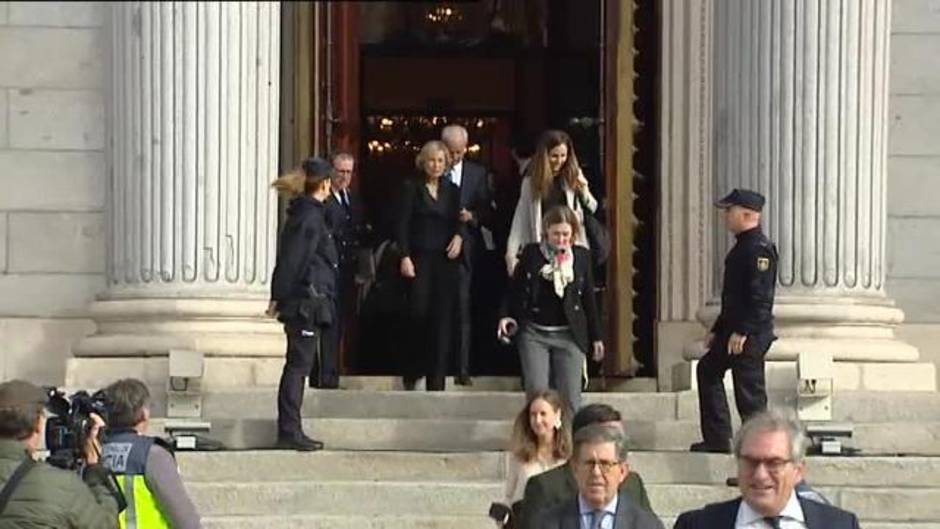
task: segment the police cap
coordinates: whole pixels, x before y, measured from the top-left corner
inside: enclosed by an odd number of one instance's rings
[[[715,203],[716,207],[721,208],[728,208],[737,205],[755,211],[760,212],[765,204],[765,200],[764,196],[757,192],[751,190],[736,188],[727,195]]]

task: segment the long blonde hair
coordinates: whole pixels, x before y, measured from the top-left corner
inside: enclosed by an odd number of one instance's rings
[[[313,194],[324,180],[330,179],[336,174],[330,163],[318,157],[309,157],[302,162],[300,166],[281,176],[271,183],[271,187],[275,189],[282,197],[290,199],[305,194]]]
[[[533,157],[527,168],[533,199],[539,200],[548,196],[556,177],[552,173],[549,161],[549,151],[560,145],[565,145],[567,149],[567,158],[557,174],[557,178],[562,178],[569,188],[573,190],[579,189],[580,185],[578,178],[580,170],[572,141],[569,135],[563,131],[557,130],[547,130],[541,135]]]
[[[567,459],[571,456],[572,451],[571,438],[571,424],[563,398],[555,390],[544,390],[533,393],[527,401],[525,407],[516,415],[510,446],[510,450],[513,455],[520,460],[526,462],[532,461],[538,454],[538,439],[531,426],[529,415],[532,404],[537,400],[544,400],[560,415],[561,425],[555,432],[552,450],[553,456],[556,460]]]
[[[298,167],[281,176],[272,182],[271,185],[279,195],[285,198],[290,199],[304,194],[306,176],[301,168]]]

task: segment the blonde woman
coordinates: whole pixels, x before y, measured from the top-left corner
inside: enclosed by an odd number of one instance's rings
[[[281,376],[278,393],[278,447],[306,451],[320,450],[323,446],[322,442],[309,437],[303,432],[301,417],[305,378],[314,370],[335,371],[335,358],[317,357],[318,342],[324,330],[334,324],[336,279],[339,255],[332,236],[327,227],[324,202],[330,193],[330,179],[333,175],[332,165],[320,158],[312,157],[303,161],[300,168],[276,180],[272,185],[280,194],[290,199],[286,220],[282,229],[276,261],[271,282],[271,297],[267,313],[283,323],[287,341],[286,362]]]
[[[588,183],[580,169],[571,139],[567,133],[557,130],[549,130],[544,132],[540,138],[534,155],[526,168],[526,175],[522,181],[519,198],[514,212],[505,255],[508,272],[511,277],[519,255],[526,244],[539,242],[542,238],[541,221],[544,212],[555,206],[562,205],[569,207],[578,215],[580,221],[577,236],[577,245],[589,247],[583,227],[584,209],[591,215],[596,211],[598,203],[588,188]]]
[[[570,424],[565,403],[560,395],[554,390],[543,390],[531,394],[525,407],[516,415],[508,458],[508,469],[503,504],[510,508],[522,500],[527,482],[531,477],[564,464],[571,455],[571,439]],[[503,520],[503,525],[507,525],[507,520]]]
[[[429,141],[421,149],[416,159],[419,176],[404,183],[396,239],[402,254],[399,273],[410,282],[410,311],[412,347],[411,356],[405,363],[403,378],[406,389],[413,389],[418,378],[426,376],[426,389],[430,391],[444,391],[446,373],[452,349],[454,313],[456,309],[456,291],[465,225],[459,221],[460,189],[443,176],[450,163],[450,153],[442,141]]]

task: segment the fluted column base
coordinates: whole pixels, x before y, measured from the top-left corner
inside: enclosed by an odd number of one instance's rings
[[[897,338],[893,329],[903,321],[903,312],[889,299],[877,297],[867,298],[834,298],[830,296],[800,296],[782,296],[774,302],[775,332],[778,338],[767,353],[768,388],[796,388],[796,360],[801,353],[830,353],[835,361],[837,390],[936,391],[934,364],[920,362],[917,348]],[[703,340],[686,344],[682,355],[687,362],[676,366],[673,372],[674,389],[695,387],[694,363],[706,352]],[[698,319],[710,328],[720,310],[719,303],[706,304],[698,313]]]
[[[71,387],[101,387],[119,378],[137,377],[156,387],[165,385],[167,378],[167,358],[170,350],[194,350],[205,354],[202,390],[209,390],[266,385],[281,372],[285,350],[285,339],[280,323],[264,315],[267,299],[162,298],[158,299],[120,299],[96,301],[90,306],[90,312],[97,325],[97,332],[79,342],[73,349],[74,358],[68,361],[65,383]]]

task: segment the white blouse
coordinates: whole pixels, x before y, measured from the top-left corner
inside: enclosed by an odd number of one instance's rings
[[[547,462],[535,459],[529,462],[523,462],[511,453],[507,453],[507,458],[508,470],[504,498],[504,504],[511,507],[516,502],[523,498],[526,485],[529,478],[547,471],[566,463],[566,459],[560,459],[552,460]]]

